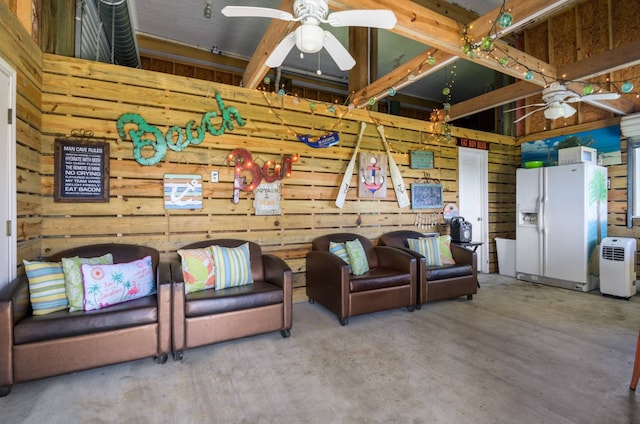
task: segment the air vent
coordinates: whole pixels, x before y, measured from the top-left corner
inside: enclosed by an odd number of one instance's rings
[[[616,261],[625,261],[625,250],[623,247],[609,246],[602,246],[602,259]]]

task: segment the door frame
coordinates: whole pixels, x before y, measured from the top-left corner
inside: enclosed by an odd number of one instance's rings
[[[0,111],[4,115],[4,119],[0,120],[0,141],[7,140],[0,143],[0,158],[1,170],[0,177],[3,181],[3,188],[0,192],[0,203],[2,203],[0,215],[6,222],[2,222],[2,246],[1,251],[3,270],[0,274],[0,287],[6,285],[17,276],[17,235],[16,166],[16,111],[17,77],[16,72],[4,59],[0,58],[0,76],[8,80],[7,92],[8,96],[8,112]]]
[[[472,222],[472,233],[474,241],[482,242],[483,244],[477,248],[478,261],[477,266],[478,272],[489,273],[489,230],[488,225],[489,221],[488,214],[488,152],[484,150],[461,147],[458,147],[458,198],[460,215],[465,217],[465,201],[461,187],[463,183],[462,179],[463,175],[460,171],[462,168],[463,159],[472,157],[475,158],[482,168],[479,171],[481,179],[472,181],[482,198],[480,209],[480,221],[476,221]]]

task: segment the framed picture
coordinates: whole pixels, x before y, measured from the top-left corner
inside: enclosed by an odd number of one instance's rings
[[[413,169],[430,169],[434,168],[433,151],[417,150],[411,150],[410,153],[410,167]]]
[[[412,209],[432,209],[443,208],[443,188],[442,184],[435,184],[413,183],[411,186],[411,197]]]
[[[86,141],[82,139],[56,139],[54,149],[54,201],[59,202],[109,202],[109,144],[106,142]]]

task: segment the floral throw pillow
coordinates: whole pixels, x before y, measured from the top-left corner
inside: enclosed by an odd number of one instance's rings
[[[65,289],[69,304],[69,311],[76,311],[84,310],[84,290],[81,266],[83,264],[113,264],[113,254],[109,253],[102,256],[93,258],[82,258],[78,257],[68,258],[62,258],[62,264],[65,277]]]
[[[351,273],[354,275],[361,275],[369,271],[369,267],[367,258],[363,247],[359,239],[354,240],[345,242],[346,249],[350,260],[351,266]]]
[[[151,256],[127,263],[96,265],[82,264],[81,269],[83,278],[84,294],[85,299],[84,310],[88,311],[102,308],[112,305],[154,294],[156,290]]]
[[[210,249],[206,248],[200,249],[182,249],[177,252],[181,258],[185,293],[189,293],[209,289],[215,289],[215,271],[213,259],[211,255]]]

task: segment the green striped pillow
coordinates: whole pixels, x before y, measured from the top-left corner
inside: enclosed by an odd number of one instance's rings
[[[65,289],[64,273],[61,263],[32,261],[23,261],[29,282],[30,299],[33,312],[33,315],[43,315],[68,308],[68,302]]]
[[[329,251],[335,255],[339,257],[349,265],[349,269],[351,269],[351,264],[349,256],[346,247],[345,243],[341,243],[331,242],[329,244]]]
[[[234,248],[228,248],[216,245],[213,245],[209,247],[214,263],[215,281],[215,288],[216,290],[245,285],[253,283],[251,268],[249,246],[248,242]]]
[[[418,239],[407,239],[409,248],[425,257],[425,264],[428,266],[437,266],[441,265],[439,246],[439,237],[422,237]]]

